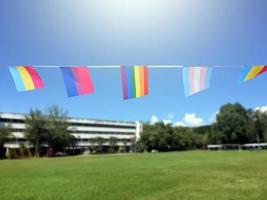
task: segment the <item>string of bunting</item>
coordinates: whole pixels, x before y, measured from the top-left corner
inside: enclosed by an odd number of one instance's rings
[[[137,98],[148,95],[148,76],[149,72],[148,68],[182,68],[182,73],[185,97],[193,95],[209,88],[210,87],[210,83],[214,68],[224,66],[216,66],[212,67],[206,66],[171,66],[173,65],[165,66],[143,66],[136,65],[132,66],[66,66],[62,67],[58,66],[8,66],[13,81],[18,92],[28,91],[38,89],[42,89],[44,85],[42,78],[36,70],[37,67],[48,68],[59,68],[62,74],[68,98],[81,95],[92,94],[95,92],[89,69],[90,68],[120,68],[122,88],[123,99],[126,100],[134,98]],[[238,82],[242,82],[250,80],[262,74],[267,71],[267,66],[262,65],[258,66],[243,67]]]

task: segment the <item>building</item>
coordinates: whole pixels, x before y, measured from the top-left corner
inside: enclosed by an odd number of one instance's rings
[[[134,122],[122,121],[100,120],[95,120],[79,118],[68,118],[69,130],[73,136],[77,139],[76,148],[87,149],[93,145],[97,145],[91,143],[91,138],[101,137],[107,140],[103,146],[109,146],[108,139],[111,137],[116,137],[118,140],[117,146],[130,146],[136,140],[140,139],[140,133],[142,130],[142,125],[139,121]],[[26,114],[10,113],[0,113],[0,126],[6,126],[10,125],[12,129],[13,137],[10,142],[5,144],[5,148],[12,148],[10,149],[18,148],[22,145],[29,146],[27,147],[31,146],[25,138],[25,127],[26,129],[25,120]]]

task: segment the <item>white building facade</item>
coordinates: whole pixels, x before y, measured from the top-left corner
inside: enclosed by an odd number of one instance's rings
[[[95,145],[91,142],[93,138],[101,137],[107,140],[103,146],[109,146],[108,139],[111,137],[115,137],[118,141],[117,146],[131,146],[133,142],[140,138],[140,134],[142,130],[142,125],[139,121],[132,122],[122,121],[100,120],[95,120],[79,118],[68,118],[69,128],[70,133],[76,138],[76,147],[85,149]],[[25,131],[26,127],[25,120],[26,116],[25,114],[9,113],[0,113],[0,126],[10,126],[12,129],[12,140],[4,145],[7,148],[18,148],[22,145],[31,146],[25,138]]]

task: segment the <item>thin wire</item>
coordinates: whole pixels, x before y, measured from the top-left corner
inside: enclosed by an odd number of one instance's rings
[[[148,68],[182,68],[185,66],[181,65],[147,65]],[[33,65],[33,67],[40,68],[58,68],[62,66],[67,67],[74,67],[70,65],[65,65],[57,66],[51,65]],[[103,65],[94,65],[92,66],[88,66],[86,67],[93,68],[120,68],[120,65],[113,65],[109,66]],[[217,65],[212,66],[210,67],[217,68],[237,68],[245,66],[246,65],[227,65],[223,66]],[[0,65],[0,67],[7,67],[12,65]],[[197,67],[201,65],[197,65],[195,66],[189,66],[192,67]],[[11,66],[15,66],[17,65],[13,65]],[[74,65],[77,66],[79,65]],[[201,66],[203,66],[202,64]],[[206,66],[208,66],[207,64]],[[185,67],[187,67],[186,65]]]

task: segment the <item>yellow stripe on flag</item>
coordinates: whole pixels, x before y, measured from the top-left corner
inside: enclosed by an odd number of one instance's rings
[[[140,74],[140,96],[144,96],[144,66],[143,66],[142,67],[141,66],[139,70]]]
[[[260,71],[261,71],[264,66],[253,66],[251,70],[249,72],[245,78],[245,81],[249,80],[257,76]]]
[[[136,97],[140,97],[140,77],[139,66],[135,66],[134,68],[135,76],[136,91]]]
[[[34,84],[30,75],[26,69],[24,68],[26,67],[21,66],[17,66],[17,70],[18,70],[22,79],[25,89],[26,90],[31,90],[35,89],[34,86]]]

